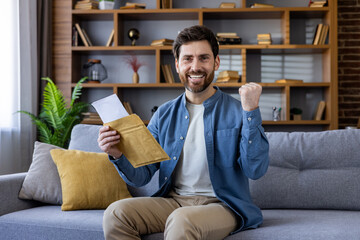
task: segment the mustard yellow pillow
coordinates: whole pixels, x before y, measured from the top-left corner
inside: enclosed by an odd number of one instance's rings
[[[108,159],[107,155],[103,153],[95,153],[76,150],[71,150],[53,149],[50,152],[53,159],[57,167],[60,178],[62,190],[62,198],[63,202],[61,208],[63,211],[84,209],[104,209],[113,202],[122,199],[132,197],[128,191],[126,184],[122,179],[113,165]]]

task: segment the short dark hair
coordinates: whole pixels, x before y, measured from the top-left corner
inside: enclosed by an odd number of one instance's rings
[[[178,59],[180,54],[180,47],[184,44],[188,43],[189,42],[196,41],[207,40],[211,46],[214,57],[215,58],[217,57],[219,50],[219,45],[217,40],[213,32],[208,28],[204,26],[196,25],[195,26],[189,27],[182,30],[178,35],[176,39],[173,44],[173,54],[176,59]]]

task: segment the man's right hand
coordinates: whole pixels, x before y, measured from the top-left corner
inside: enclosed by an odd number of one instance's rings
[[[102,151],[103,151],[109,155],[116,159],[120,158],[122,156],[122,152],[116,147],[116,144],[120,142],[120,136],[118,132],[114,130],[113,130],[108,126],[104,126],[100,128],[99,133],[98,141],[98,145]]]

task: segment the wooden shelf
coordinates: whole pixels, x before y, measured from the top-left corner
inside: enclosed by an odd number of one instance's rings
[[[146,77],[150,76],[145,82],[153,82],[136,84],[130,83],[131,79],[125,73],[127,83],[106,83],[92,84],[86,83],[82,85],[89,92],[107,92],[112,91],[125,99],[140,92],[160,94],[160,91],[169,92],[178,92],[184,86],[180,83],[164,83],[161,65],[171,63],[173,68],[172,46],[150,46],[150,42],[154,39],[164,38],[169,32],[173,31],[172,35],[176,35],[177,29],[166,29],[167,25],[172,26],[179,21],[179,28],[187,24],[194,24],[205,25],[214,30],[229,32],[232,27],[227,23],[253,24],[256,28],[259,21],[274,21],[274,34],[277,38],[276,44],[267,45],[247,44],[256,38],[256,31],[239,30],[245,44],[237,45],[220,45],[220,57],[230,55],[236,56],[231,64],[238,64],[235,69],[241,69],[242,83],[216,83],[214,84],[231,92],[251,80],[261,81],[262,76],[255,71],[261,68],[262,57],[269,59],[278,55],[289,55],[303,59],[305,55],[316,55],[313,59],[321,61],[317,66],[317,62],[309,63],[313,68],[312,76],[307,78],[317,82],[291,83],[259,82],[270,94],[281,95],[280,101],[284,116],[282,121],[263,121],[263,125],[296,126],[320,126],[324,129],[337,129],[338,124],[337,67],[337,1],[329,1],[327,7],[318,8],[300,7],[245,8],[250,3],[246,0],[239,1],[243,7],[231,9],[209,8],[186,8],[160,9],[160,0],[151,0],[157,8],[153,9],[115,10],[78,10],[72,9],[76,0],[54,0],[54,24],[53,64],[54,79],[66,97],[70,98],[71,90],[81,75],[81,69],[87,58],[95,57],[109,62],[121,61],[122,55],[128,55],[130,51],[152,63],[151,67],[156,68]],[[307,94],[317,94],[316,102],[320,98],[326,102],[325,120],[319,121],[308,120],[290,121],[290,109],[294,106],[298,96],[302,99]],[[114,45],[110,47],[102,46],[85,47],[81,46],[70,46],[72,37],[71,28],[76,21],[85,28],[90,38],[94,39],[95,43],[106,43],[108,36],[94,38],[97,27],[103,24],[107,30],[115,28]],[[329,37],[326,45],[311,45],[309,39],[308,22],[321,22],[330,26]],[[137,40],[141,45],[131,47],[126,35],[130,22],[143,34],[149,34],[149,26],[154,27],[154,33],[149,37]],[[121,73],[109,74],[114,82]],[[144,99],[136,96],[138,109]],[[272,80],[271,74],[278,76],[279,72],[274,73],[270,70],[268,79]],[[294,69],[297,62],[292,61],[290,68]],[[302,39],[297,37],[297,27],[300,31]],[[182,7],[186,6],[179,1],[175,4]],[[109,71],[113,71],[117,66],[112,66]],[[305,24],[301,27],[297,26],[299,22]],[[284,68],[288,67],[282,62]],[[225,24],[220,23],[223,19]],[[290,73],[295,74],[296,70]],[[167,33],[162,36],[162,32]]]

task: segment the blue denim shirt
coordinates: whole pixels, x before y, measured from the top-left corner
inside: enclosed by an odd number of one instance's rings
[[[260,209],[251,202],[248,179],[257,179],[264,175],[267,170],[269,161],[268,155],[269,145],[263,129],[261,125],[262,121],[259,109],[249,112],[242,110],[241,102],[217,89],[216,93],[204,102],[204,131],[207,157],[211,182],[217,198],[227,204],[239,217],[239,225],[237,231],[258,227],[262,222],[262,215]],[[124,156],[112,161],[127,184],[137,187],[142,186],[149,182],[156,171],[159,170],[159,190],[152,196],[166,196],[172,187],[172,176],[181,153],[188,130],[189,120],[189,114],[187,110],[185,94],[164,104],[158,108],[148,125],[148,129],[170,157],[170,160],[137,168],[133,168]]]

